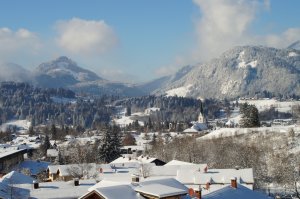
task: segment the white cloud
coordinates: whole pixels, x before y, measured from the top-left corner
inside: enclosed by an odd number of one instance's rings
[[[3,61],[9,61],[14,58],[19,57],[24,57],[30,55],[36,54],[40,48],[41,46],[39,39],[36,34],[26,29],[20,29],[16,31],[15,32],[8,28],[4,27],[5,28],[0,28],[0,59]]]
[[[138,76],[131,74],[129,74],[120,69],[106,68],[102,68],[100,72],[100,76],[106,79],[117,82],[133,83],[140,82],[141,80]]]
[[[90,55],[96,55],[105,52],[115,46],[117,42],[117,38],[112,28],[103,21],[85,20],[77,18],[74,18],[68,21],[61,21],[56,24],[56,28],[58,32],[58,36],[57,41],[60,47],[71,53],[75,54]]]
[[[287,30],[280,34],[271,34],[263,37],[259,39],[261,43],[265,43],[266,45],[278,48],[283,48],[287,47],[294,42],[300,40],[300,28],[291,28]]]
[[[165,76],[170,75],[175,73],[181,68],[186,65],[187,65],[191,64],[190,59],[191,58],[186,58],[182,56],[177,56],[171,64],[160,67],[154,71],[157,76]]]
[[[271,7],[271,0],[193,0],[194,2],[199,8],[202,16],[195,21],[196,35],[198,41],[196,49],[194,53],[194,61],[206,61],[219,55],[229,49],[239,45],[263,45],[280,48],[285,48],[290,44],[300,39],[300,28],[291,28],[279,34],[258,35],[254,33],[251,26],[256,17],[257,13],[263,11],[270,11]]]
[[[245,44],[249,40],[248,29],[250,25],[254,18],[259,6],[263,4],[258,4],[258,1],[240,0],[239,1],[235,0],[194,0],[194,3],[198,6],[201,11],[202,16],[196,23],[196,32],[198,40],[198,48],[196,52],[196,56],[200,56],[203,61],[216,56],[233,46]]]

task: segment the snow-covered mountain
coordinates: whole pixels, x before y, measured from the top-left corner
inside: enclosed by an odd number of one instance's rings
[[[75,62],[68,58],[63,56],[51,61],[47,62],[39,65],[34,72],[34,76],[35,82],[38,86],[42,87],[51,88],[57,88],[61,87],[66,88],[79,92],[84,92],[96,95],[102,95],[106,94],[110,95],[131,96],[136,96],[146,94],[138,88],[134,86],[129,84],[125,84],[118,82],[112,82],[108,80],[102,78],[93,72],[82,68],[78,66]]]
[[[185,66],[172,75],[162,77],[158,79],[153,80],[149,82],[139,85],[139,89],[140,88],[146,92],[149,93],[153,93],[160,92],[161,88],[168,86],[184,77],[187,74],[194,68],[194,66],[188,65],[186,66]]]
[[[297,41],[289,45],[287,48],[290,49],[300,50],[300,40]]]
[[[242,47],[236,47],[224,53],[218,58],[214,59],[209,62],[197,65],[189,70],[178,78],[172,79],[168,79],[164,81],[161,88],[152,89],[152,93],[160,94],[177,95],[176,91],[181,92],[177,94],[193,97],[210,98],[232,98],[240,96],[253,96],[257,93],[267,92],[276,94],[289,95],[293,94],[300,95],[300,51],[293,49],[280,49],[258,46],[244,46]]]
[[[52,61],[40,64],[36,69],[34,72],[35,73],[35,77],[37,81],[41,86],[46,87],[64,87],[73,85],[77,83],[91,81],[103,80],[99,76],[92,72],[88,70],[82,68],[78,66],[75,62],[68,58],[64,56],[62,56]]]

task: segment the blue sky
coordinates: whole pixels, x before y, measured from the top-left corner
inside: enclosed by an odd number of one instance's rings
[[[75,1],[69,0],[60,1],[56,0],[49,1],[29,0],[24,1],[14,0],[3,0],[0,7],[0,61],[17,63],[28,69],[32,70],[40,63],[51,60],[61,55],[66,55],[75,61],[81,66],[94,71],[100,75],[114,80],[129,81],[145,81],[174,72],[179,68],[185,65],[206,61],[237,45],[263,45],[281,48],[285,47],[292,42],[300,39],[300,15],[299,17],[300,0],[169,0],[79,0]]]

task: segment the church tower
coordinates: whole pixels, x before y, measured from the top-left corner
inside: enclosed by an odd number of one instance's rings
[[[198,117],[198,123],[206,123],[206,118],[205,120],[204,114],[203,105],[201,101],[200,113]]]

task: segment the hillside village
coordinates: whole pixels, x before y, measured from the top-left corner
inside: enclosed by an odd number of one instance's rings
[[[274,99],[240,99],[230,102],[228,110],[221,106],[215,119],[207,119],[205,103],[200,105],[198,114],[195,121],[162,124],[161,129],[154,130],[149,124],[153,114],[157,115],[160,111],[160,107],[138,108],[130,108],[126,105],[116,105],[114,114],[111,118],[111,127],[87,129],[80,133],[67,134],[62,138],[54,137],[53,131],[58,133],[62,131],[61,126],[52,124],[46,132],[47,127],[43,124],[33,127],[29,120],[12,120],[1,124],[2,137],[7,131],[11,140],[5,142],[2,138],[0,163],[1,181],[1,187],[0,198],[104,198],[108,199],[119,198],[122,192],[122,198],[215,198],[287,198],[298,197],[299,163],[297,157],[300,151],[300,129],[297,125],[296,113],[300,102],[296,100],[282,101]],[[267,120],[261,120],[259,125],[253,129],[242,126],[244,116],[240,109],[243,103],[254,106]],[[269,119],[265,112],[272,109],[283,114],[286,118]],[[69,103],[77,103],[73,100]]]

